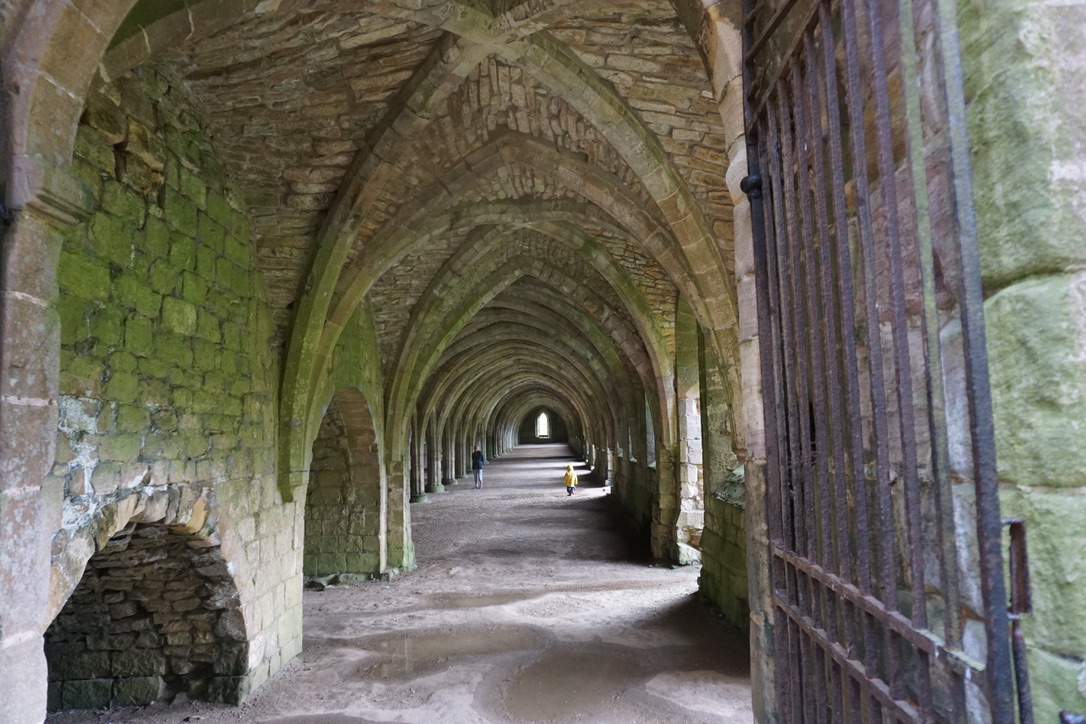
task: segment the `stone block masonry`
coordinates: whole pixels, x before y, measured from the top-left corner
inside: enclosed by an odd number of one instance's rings
[[[305,549],[303,571],[308,577],[342,573],[376,575],[383,571],[380,529],[380,472],[374,442],[373,426],[363,401],[340,394],[330,404],[315,440],[305,507]]]
[[[1027,524],[1034,612],[1024,617],[1036,721],[1056,721],[1060,709],[1086,714],[1086,629],[1081,612],[1086,602],[1086,569],[1083,565],[1086,523],[1086,335],[1086,216],[1083,212],[1082,130],[1086,125],[1082,75],[1086,25],[1082,1],[1049,6],[1020,0],[1000,0],[990,3],[962,3],[964,64],[975,177],[978,231],[986,299],[985,308],[1002,515],[1023,518]]]
[[[183,692],[193,698],[239,703],[248,691],[248,645],[245,624],[238,607],[238,593],[218,546],[192,546],[200,541],[190,533],[155,525],[132,523],[115,536],[90,561],[80,583],[46,633],[46,655],[50,665],[49,709],[53,710],[98,708],[111,704],[138,705]]]
[[[244,204],[221,170],[198,106],[181,82],[166,72],[143,67],[92,94],[77,135],[73,170],[91,190],[95,207],[88,221],[66,229],[58,267],[60,342],[59,419],[55,461],[47,481],[63,504],[56,511],[50,617],[60,612],[47,638],[52,709],[142,702],[184,691],[193,697],[237,702],[301,649],[301,522],[296,504],[283,504],[276,488],[274,457],[278,362],[267,340],[273,337],[260,276],[254,264]],[[134,542],[177,535],[166,528],[143,529],[133,538],[125,527],[131,518],[187,526],[198,546],[184,556],[140,545],[115,555],[114,533]],[[130,570],[116,568],[116,561],[133,557]]]

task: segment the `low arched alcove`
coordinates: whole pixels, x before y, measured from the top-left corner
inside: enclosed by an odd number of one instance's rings
[[[334,395],[326,411],[313,444],[313,453],[306,496],[303,572],[307,577],[346,573],[366,575],[378,573],[383,569],[382,532],[383,483],[375,430],[369,408],[363,395],[355,389],[344,389]]]
[[[89,561],[79,583],[45,634],[45,649],[49,670],[49,707],[51,711],[145,704],[160,699],[170,699],[182,693],[190,698],[238,704],[248,692],[248,643],[237,590],[219,547],[186,531],[160,525],[132,523],[113,536]]]
[[[519,443],[559,443],[568,441],[568,431],[564,420],[553,410],[543,407],[537,407],[526,415],[519,426]]]

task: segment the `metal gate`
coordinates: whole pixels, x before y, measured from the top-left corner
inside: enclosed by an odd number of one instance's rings
[[[781,722],[923,722],[1012,724],[1016,719],[988,380],[963,97],[953,1],[929,0],[746,0],[744,11],[744,85],[750,174],[743,184],[752,201],[767,434],[767,497],[774,605],[778,706]]]

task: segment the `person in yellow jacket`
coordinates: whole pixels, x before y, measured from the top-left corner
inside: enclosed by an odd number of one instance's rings
[[[573,468],[573,464],[568,464],[566,470],[564,477],[564,481],[567,491],[567,496],[570,496],[574,495],[578,480],[577,475]]]

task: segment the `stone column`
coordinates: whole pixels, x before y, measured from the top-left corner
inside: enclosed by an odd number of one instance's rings
[[[457,449],[456,463],[455,468],[457,479],[467,476],[469,469],[471,450],[471,446],[467,440],[467,433],[463,430],[457,430],[454,434],[454,444]]]
[[[675,466],[675,489],[678,494],[674,533],[675,545],[674,560],[682,565],[700,562],[700,552],[690,543],[699,537],[704,526],[704,490],[699,357],[697,323],[688,304],[680,298],[677,311],[675,384],[677,408],[676,430],[678,439]]]
[[[406,497],[405,464],[406,454],[402,453],[394,453],[387,470],[388,497],[387,518],[387,560],[388,566],[402,570],[411,570],[415,564],[414,549],[410,533],[409,508],[405,505]]]
[[[456,485],[455,460],[456,455],[450,423],[447,421],[442,436],[443,449],[442,462],[443,478],[442,482],[444,486]]]
[[[51,608],[49,597],[51,539],[62,523],[63,490],[45,486],[45,477],[55,458],[60,337],[58,316],[52,305],[57,297],[56,270],[63,229],[88,215],[88,195],[82,184],[62,171],[37,166],[26,176],[42,184],[13,202],[20,205],[2,243],[3,302],[0,314],[0,426],[0,542],[0,589],[9,596],[0,607],[0,695],[5,723],[28,724],[42,721],[46,712],[48,671],[41,635],[48,623],[42,615]]]
[[[422,448],[422,433],[419,427],[419,417],[417,409],[412,420],[410,431],[409,459],[410,463],[409,477],[411,494],[410,503],[420,503],[427,502],[427,497],[424,488],[424,472]]]
[[[431,415],[426,426],[426,492],[430,494],[446,492],[441,480],[441,451],[436,430],[436,415]]]

